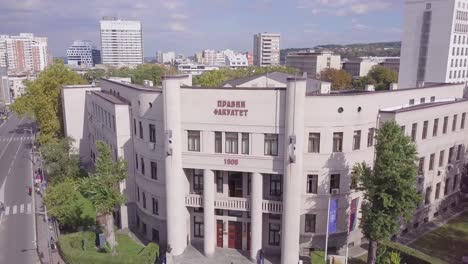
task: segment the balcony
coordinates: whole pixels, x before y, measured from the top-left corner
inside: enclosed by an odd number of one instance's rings
[[[244,211],[249,211],[251,207],[250,205],[250,201],[248,198],[226,197],[219,197],[215,198],[214,205],[215,209],[231,210]],[[262,200],[262,209],[263,213],[282,214],[282,201]],[[191,194],[186,197],[186,207],[203,207],[203,196],[196,194]]]

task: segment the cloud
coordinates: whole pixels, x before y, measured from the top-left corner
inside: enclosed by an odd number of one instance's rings
[[[188,16],[184,14],[180,13],[174,13],[170,15],[171,18],[177,20],[183,20],[188,18]]]
[[[164,1],[163,4],[164,8],[165,8],[169,10],[174,10],[179,8],[183,6],[183,3],[176,1],[170,0],[166,0],[168,1]]]
[[[179,22],[177,22],[173,21],[175,22],[171,22],[167,24],[168,28],[172,31],[177,32],[182,32],[186,31],[186,26]]]
[[[370,27],[366,25],[361,23],[356,19],[352,19],[351,21],[352,25],[352,29],[356,31],[365,31],[370,29]]]
[[[315,15],[321,14],[330,15],[340,16],[351,15],[359,15],[366,14],[371,12],[384,10],[389,8],[391,5],[390,0],[298,0],[297,8],[302,9],[308,9]]]

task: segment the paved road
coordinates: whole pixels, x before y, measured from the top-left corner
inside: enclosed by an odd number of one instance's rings
[[[30,157],[32,137],[26,129],[30,129],[34,124],[32,121],[25,118],[20,118],[12,114],[7,121],[0,125],[0,201],[4,203],[4,211],[0,213],[0,263],[29,264],[35,262],[37,256],[34,243],[34,228],[32,200],[27,191],[27,187],[31,185],[32,171],[31,157]]]

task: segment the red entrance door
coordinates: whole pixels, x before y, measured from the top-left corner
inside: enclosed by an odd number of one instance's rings
[[[228,246],[229,248],[242,249],[242,223],[240,222],[229,221],[228,226]]]
[[[217,247],[223,247],[223,221],[221,220],[217,220]]]

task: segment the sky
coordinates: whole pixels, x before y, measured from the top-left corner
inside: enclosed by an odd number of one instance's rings
[[[116,16],[123,20],[137,20],[142,22],[143,28],[144,57],[154,57],[156,51],[174,51],[179,54],[190,55],[203,49],[252,51],[253,35],[260,32],[272,32],[281,34],[281,48],[302,48],[325,44],[342,44],[389,41],[399,41],[401,37],[403,18],[403,0],[0,0],[0,34],[15,35],[21,32],[29,32],[49,38],[49,46],[54,57],[64,56],[68,47],[76,40],[92,40],[100,47],[99,20],[104,16]]]

